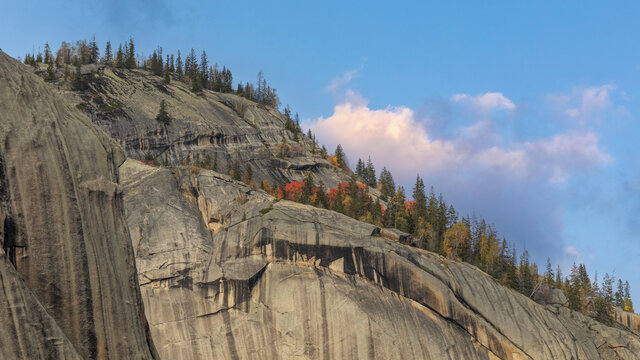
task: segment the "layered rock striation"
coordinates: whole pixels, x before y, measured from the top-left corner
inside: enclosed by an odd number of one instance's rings
[[[296,142],[294,134],[285,129],[285,119],[277,110],[231,94],[226,94],[205,90],[199,94],[192,93],[188,86],[178,80],[166,85],[161,77],[152,75],[145,70],[129,70],[109,68],[98,69],[88,65],[83,67],[85,75],[86,91],[66,93],[67,97],[73,101],[90,116],[93,121],[120,143],[129,157],[136,159],[155,159],[156,163],[169,165],[200,164],[217,165],[218,171],[227,173],[237,161],[242,172],[250,164],[257,184],[267,179],[272,185],[294,180],[301,181],[309,172],[317,183],[321,182],[328,187],[336,187],[339,182],[348,180],[347,176],[319,156],[319,150],[314,142],[301,134]],[[155,120],[162,100],[166,102],[171,120],[167,126]]]

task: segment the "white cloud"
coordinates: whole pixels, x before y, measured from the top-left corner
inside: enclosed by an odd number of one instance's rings
[[[467,94],[455,94],[450,98],[454,102],[467,103],[472,105],[476,109],[483,112],[489,112],[495,110],[513,110],[517,107],[512,101],[507,98],[500,92],[490,92],[488,93],[480,94],[476,96],[472,96]]]
[[[569,94],[552,94],[547,96],[547,99],[553,109],[560,114],[577,120],[581,125],[585,125],[587,122],[600,121],[604,113],[613,107],[611,99],[611,94],[616,90],[615,86],[608,84],[599,86],[583,87],[573,88]],[[625,108],[619,107],[615,110],[619,113],[626,113]]]
[[[575,246],[567,246],[563,249],[564,251],[564,255],[568,257],[573,260],[573,262],[580,264],[584,263],[584,258],[582,255]],[[568,265],[567,268],[569,268]]]
[[[324,92],[331,92],[336,90],[341,87],[350,83],[353,79],[357,77],[360,70],[362,70],[362,66],[357,68],[349,71],[345,71],[342,75],[333,79],[330,84],[325,87]]]
[[[540,179],[551,182],[563,182],[574,172],[588,170],[611,161],[612,157],[600,148],[598,137],[591,131],[564,132],[551,137],[523,142],[506,142],[493,132],[489,122],[482,120],[470,126],[456,129],[454,139],[435,139],[416,117],[414,111],[406,107],[389,107],[382,109],[371,109],[359,94],[349,91],[343,104],[335,106],[333,115],[326,118],[318,118],[311,126],[320,139],[330,145],[342,144],[348,154],[356,158],[365,158],[369,155],[379,164],[385,164],[402,176],[419,172],[425,176],[442,171],[456,171],[463,177],[475,171],[493,172],[507,178],[526,180]],[[506,107],[493,100],[484,103]],[[476,142],[476,137],[489,140]]]

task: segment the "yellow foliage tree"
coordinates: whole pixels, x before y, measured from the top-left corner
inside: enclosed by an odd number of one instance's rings
[[[326,159],[331,165],[338,167],[340,167],[340,165],[337,158],[334,156],[329,155]]]
[[[479,244],[480,259],[484,271],[491,274],[494,269],[496,263],[500,252],[500,245],[497,239],[492,236],[488,236],[483,232],[480,237]]]
[[[460,260],[469,249],[471,239],[469,228],[460,222],[458,222],[446,231],[444,235],[444,240],[443,249],[447,257],[454,259]]]

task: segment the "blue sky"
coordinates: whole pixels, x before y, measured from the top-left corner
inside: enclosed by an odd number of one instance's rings
[[[387,164],[401,184],[410,189],[418,172],[464,214],[474,211],[496,225],[499,231],[521,249],[526,246],[542,268],[548,255],[567,273],[572,262],[585,262],[591,274],[609,272],[630,281],[637,308],[640,304],[640,273],[635,262],[640,256],[638,229],[640,222],[640,152],[637,147],[640,88],[639,3],[628,1],[558,1],[519,2],[477,1],[428,3],[421,1],[390,2],[320,1],[239,2],[235,1],[70,1],[7,2],[0,17],[1,49],[13,56],[21,56],[47,41],[55,48],[64,40],[87,39],[94,35],[103,48],[105,41],[123,42],[133,35],[139,50],[147,55],[159,44],[167,51],[207,50],[210,61],[231,67],[236,80],[253,81],[257,72],[262,70],[284,103],[290,104],[331,150],[340,141],[353,161],[371,155],[378,169]]]

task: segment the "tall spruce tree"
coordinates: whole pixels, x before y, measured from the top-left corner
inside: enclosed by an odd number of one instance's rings
[[[135,47],[134,42],[132,36],[129,40],[127,52],[126,51],[125,67],[128,69],[132,69],[136,68]]]
[[[201,57],[200,67],[201,83],[203,88],[208,89],[210,88],[209,81],[210,81],[209,68],[207,55],[205,51],[203,50]]]
[[[105,48],[105,52],[104,61],[106,64],[111,65],[112,59],[113,61],[113,56],[112,52],[111,43],[110,41],[107,41]]]
[[[179,49],[177,52],[176,67],[176,73],[178,77],[181,81],[184,75],[183,68],[183,62],[181,58],[181,54]]]

